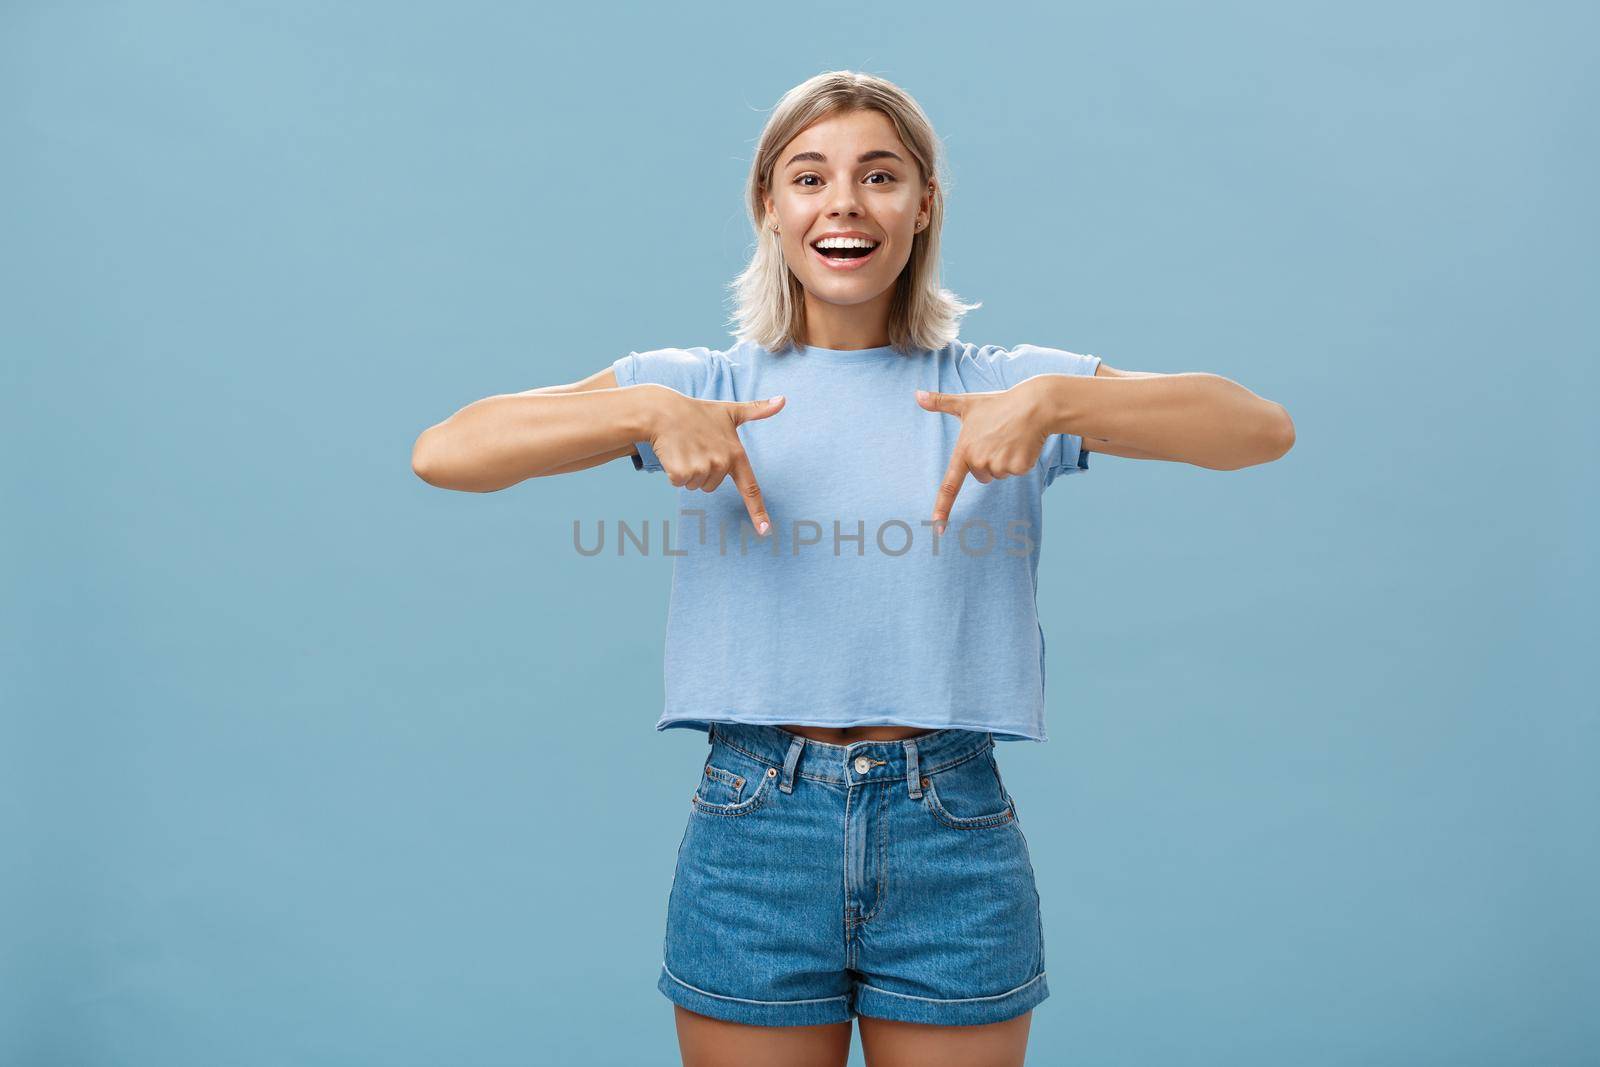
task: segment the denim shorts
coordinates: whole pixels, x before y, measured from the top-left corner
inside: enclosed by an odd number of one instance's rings
[[[900,741],[819,742],[774,726],[714,723],[708,733],[709,752],[692,795],[669,898],[659,989],[672,1001],[700,1014],[741,1023],[771,1026],[830,1024],[863,1016],[944,1025],[980,1025],[1019,1016],[1047,998],[1039,898],[1026,840],[995,760],[993,734],[959,729],[937,729]]]

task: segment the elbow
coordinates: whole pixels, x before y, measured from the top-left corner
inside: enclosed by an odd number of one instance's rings
[[[1276,411],[1270,419],[1264,420],[1249,446],[1249,456],[1231,464],[1202,464],[1212,469],[1226,471],[1237,470],[1266,464],[1281,458],[1292,448],[1295,440],[1294,425],[1285,408],[1274,403]]]
[[[437,427],[432,427],[420,434],[413,446],[412,457],[412,469],[414,474],[427,484],[441,488],[450,488],[440,455],[441,449],[437,440]]]
[[[1295,429],[1293,421],[1286,409],[1280,404],[1276,404],[1278,416],[1274,437],[1274,450],[1270,459],[1275,460],[1280,458],[1291,450],[1295,442]]]
[[[423,432],[412,447],[412,470],[417,477],[433,487],[461,492],[488,493],[504,488],[504,484],[488,484],[480,473],[458,462],[451,463],[449,446],[440,439],[440,427],[434,426]]]

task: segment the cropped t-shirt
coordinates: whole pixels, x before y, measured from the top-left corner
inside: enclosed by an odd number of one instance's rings
[[[805,347],[774,353],[745,340],[721,351],[698,347],[631,352],[612,364],[619,387],[656,383],[698,400],[747,401],[785,395],[781,411],[737,427],[773,526],[758,537],[731,476],[712,492],[679,488],[675,514],[650,523],[651,549],[674,557],[664,651],[665,705],[655,727],[708,730],[711,722],[829,726],[892,725],[989,731],[999,740],[1045,740],[1045,638],[1037,616],[1037,571],[1042,534],[1041,492],[1060,477],[1089,467],[1078,434],[1050,434],[1032,473],[982,482],[967,475],[941,537],[931,523],[934,500],[961,429],[960,418],[920,407],[915,390],[955,393],[1004,390],[1038,374],[1094,375],[1100,357],[1026,344],[1008,348],[959,342],[905,355],[888,346],[854,351]],[[643,472],[663,471],[649,441],[638,441],[632,463]]]

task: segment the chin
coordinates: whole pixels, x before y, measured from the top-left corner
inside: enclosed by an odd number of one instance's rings
[[[805,287],[812,296],[824,302],[838,306],[852,306],[869,302],[881,296],[889,286],[864,285],[858,282],[841,284],[824,284]],[[824,281],[834,281],[832,278]]]

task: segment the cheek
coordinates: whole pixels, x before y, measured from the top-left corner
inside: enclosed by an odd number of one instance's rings
[[[798,242],[808,231],[810,223],[802,211],[791,208],[786,208],[780,204],[772,217],[781,230],[785,244],[789,244],[791,240]]]

